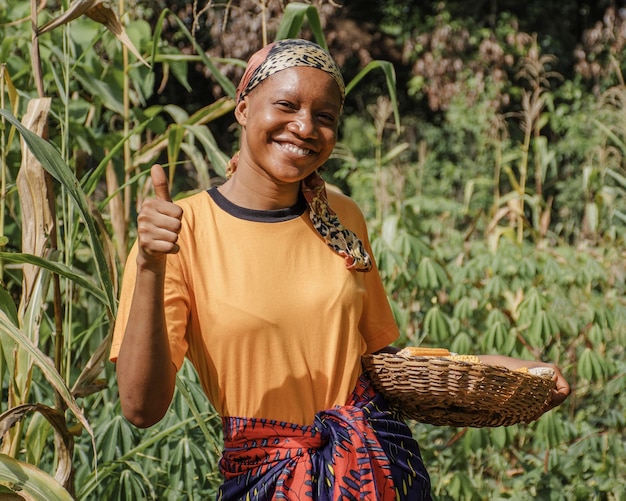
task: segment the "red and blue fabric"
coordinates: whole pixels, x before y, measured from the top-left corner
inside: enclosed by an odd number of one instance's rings
[[[317,413],[313,425],[304,426],[264,419],[228,417],[223,418],[225,449],[219,465],[225,480],[217,496],[220,501],[248,500],[253,501],[288,500],[317,500],[321,501],[360,500],[426,501],[431,500],[429,477],[423,464],[418,445],[407,426],[390,410],[381,395],[377,394],[365,377],[361,377],[348,404]]]

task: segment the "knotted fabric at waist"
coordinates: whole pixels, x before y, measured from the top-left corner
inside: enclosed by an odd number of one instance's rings
[[[409,429],[391,413],[382,397],[378,396],[366,378],[362,376],[347,404],[317,413],[313,425],[304,426],[264,419],[228,417],[223,419],[225,450],[219,465],[225,481],[218,495],[221,500],[249,499],[261,501],[279,499],[297,500],[302,499],[333,500],[342,499],[390,500],[403,499],[419,500],[430,499],[428,476],[423,465],[417,444],[411,437]],[[428,494],[420,497],[404,497],[403,492],[410,494],[415,487],[421,485],[420,490]]]

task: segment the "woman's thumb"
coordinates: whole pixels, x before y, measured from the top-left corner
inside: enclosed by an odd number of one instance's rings
[[[156,164],[151,167],[151,178],[155,193],[157,199],[168,201],[170,202],[172,201],[169,190],[168,181],[167,177],[164,170],[161,165]]]

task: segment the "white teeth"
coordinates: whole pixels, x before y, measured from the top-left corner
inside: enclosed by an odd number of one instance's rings
[[[288,151],[298,155],[305,156],[309,154],[311,150],[298,147],[292,144],[286,143],[282,143],[281,146]]]

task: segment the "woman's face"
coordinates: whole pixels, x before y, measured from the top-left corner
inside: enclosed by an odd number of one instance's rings
[[[305,178],[323,164],[329,157],[335,145],[341,105],[341,95],[335,80],[324,71],[309,67],[292,67],[273,74],[247,95],[236,107],[235,115],[242,128],[242,140],[238,170],[246,165],[269,177],[275,183],[295,183]]]

